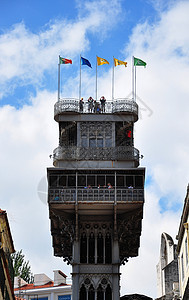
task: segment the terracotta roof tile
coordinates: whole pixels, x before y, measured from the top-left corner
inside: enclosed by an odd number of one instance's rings
[[[37,289],[50,287],[54,287],[54,282],[52,282],[54,281],[50,282],[44,285],[39,285],[35,286],[34,284],[27,284],[19,288],[16,288],[14,289],[15,291],[20,290],[24,290]],[[60,286],[70,286],[67,284],[61,283],[63,284],[57,285]]]

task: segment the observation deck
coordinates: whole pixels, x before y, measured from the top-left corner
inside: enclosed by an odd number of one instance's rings
[[[106,214],[114,209],[114,205],[116,204],[118,209],[123,213],[124,209],[123,208],[131,210],[136,209],[144,205],[144,179],[145,173],[143,168],[132,169],[128,170],[86,170],[65,170],[49,168],[48,171],[48,184],[49,188],[48,195],[48,202],[51,207],[62,209],[70,213],[74,213],[75,205],[78,205],[80,211],[83,210],[88,210],[89,206],[92,213],[99,214],[99,209],[101,214]],[[107,188],[109,183],[112,188]]]
[[[79,99],[73,98],[64,98],[66,99],[61,99],[57,102],[55,103],[54,108],[54,117],[56,121],[59,121],[59,116],[63,114],[69,114],[67,113],[74,114],[82,115],[91,114],[96,115],[113,114],[115,115],[118,114],[132,115],[134,119],[133,121],[136,122],[138,119],[138,106],[136,102],[134,100],[126,98],[120,98],[112,100],[106,100],[105,108],[105,112],[96,113],[93,111],[95,110],[89,111],[89,105],[87,101],[88,100],[84,100],[83,107],[82,111],[80,108],[80,103]],[[99,103],[99,101],[96,102]]]

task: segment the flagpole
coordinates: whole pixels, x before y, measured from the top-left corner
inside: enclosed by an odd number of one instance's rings
[[[132,58],[132,97],[134,101],[134,55]]]
[[[97,100],[97,55],[96,57],[96,102]]]
[[[58,101],[60,101],[60,56],[59,54],[59,58],[58,69]]]
[[[114,55],[113,57],[113,65],[112,78],[112,100],[114,100]]]
[[[135,95],[134,99],[136,102],[136,66],[134,66],[135,70]]]
[[[79,101],[81,98],[81,54],[80,56],[80,78],[79,91]]]

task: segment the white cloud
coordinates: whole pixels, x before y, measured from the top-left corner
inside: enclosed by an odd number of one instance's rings
[[[56,68],[56,63],[58,59],[58,55],[62,53],[70,58],[79,57],[79,54],[90,49],[89,33],[98,33],[100,39],[118,22],[117,17],[120,11],[120,5],[118,0],[111,0],[113,1],[83,2],[82,10],[86,13],[75,20],[55,20],[46,25],[43,30],[37,33],[33,33],[26,27],[24,23],[19,23],[14,25],[8,30],[4,32],[0,35],[0,81],[1,91],[0,96],[1,98],[12,90],[14,86],[33,84],[40,86],[42,82],[45,71],[52,71],[52,69]]]

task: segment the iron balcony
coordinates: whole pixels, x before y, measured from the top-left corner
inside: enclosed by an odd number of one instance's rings
[[[61,160],[100,160],[98,161],[107,160],[121,160],[125,161],[133,160],[137,162],[139,162],[139,150],[131,146],[127,146],[107,147],[101,147],[97,148],[97,147],[93,148],[89,147],[80,147],[74,146],[66,147],[60,146],[55,149],[53,153],[53,157],[54,161]]]
[[[138,106],[136,102],[131,99],[125,98],[117,98],[119,99],[110,100],[106,100],[105,109],[105,113],[107,114],[111,114],[122,113],[131,114],[135,116],[135,121],[138,120]],[[86,114],[90,113],[94,113],[94,111],[89,111],[89,108],[87,100],[84,101],[83,107],[82,111],[80,108],[79,101],[79,99],[71,98],[64,98],[66,99],[61,99],[57,102],[55,103],[54,108],[54,114],[55,120],[58,115],[70,112],[71,113],[82,113]]]

